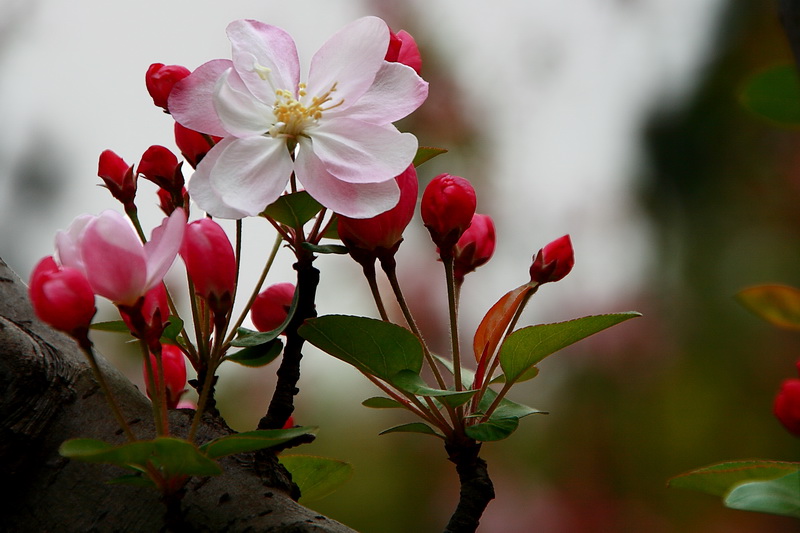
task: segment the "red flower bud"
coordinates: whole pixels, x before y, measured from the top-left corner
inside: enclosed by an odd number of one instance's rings
[[[128,165],[123,159],[111,150],[104,150],[99,157],[98,170],[98,176],[104,181],[105,187],[109,190],[113,197],[122,203],[126,210],[133,205],[137,189],[137,177],[133,171],[133,167]]]
[[[183,353],[180,348],[174,345],[165,344],[161,346],[161,352],[162,364],[165,378],[164,382],[166,387],[167,408],[172,409],[176,408],[182,395],[186,392],[187,376],[185,358]],[[157,388],[161,386],[161,380],[156,355],[152,354],[149,355]],[[152,398],[155,393],[155,389],[149,379],[146,364],[143,364],[143,374],[148,397]]]
[[[211,136],[189,129],[176,122],[174,126],[174,135],[176,143],[186,161],[195,169],[199,163],[215,144],[221,140],[221,137]]]
[[[226,233],[219,224],[208,218],[203,218],[187,225],[180,252],[195,288],[195,293],[206,300],[215,314],[224,315],[231,308],[236,279],[236,266],[234,252]]]
[[[295,290],[295,286],[290,282],[274,284],[270,286],[259,294],[253,304],[250,313],[251,319],[257,330],[262,332],[271,331],[277,328],[285,321],[291,306]]]
[[[96,311],[94,293],[88,281],[80,271],[75,268],[59,266],[51,255],[41,260],[33,270],[30,281],[29,294],[36,315],[44,322],[59,330],[74,336],[85,335]]]
[[[189,205],[190,205],[188,193],[186,187],[182,187],[180,193],[177,198],[171,192],[161,188],[158,189],[157,194],[159,201],[159,207],[167,216],[171,215],[177,208],[184,208],[187,214],[187,219],[189,212]]]
[[[391,62],[398,62],[413,68],[419,76],[421,69],[421,56],[417,45],[413,37],[403,29],[396,33],[390,32],[390,41],[385,60]]]
[[[531,281],[540,284],[557,281],[565,277],[572,269],[574,265],[574,254],[569,234],[553,241],[540,250],[534,257],[530,270]]]
[[[185,67],[177,65],[166,65],[159,63],[155,63],[150,65],[146,73],[145,81],[148,92],[153,99],[155,105],[162,108],[167,112],[169,112],[167,103],[169,94],[176,83],[189,75],[190,71]]]
[[[462,282],[466,274],[472,272],[478,267],[489,261],[493,254],[495,247],[495,229],[491,217],[487,215],[475,214],[472,219],[471,225],[463,234],[456,244],[454,251],[454,272],[456,280]]]
[[[775,415],[778,419],[789,432],[800,437],[800,379],[788,379],[783,382],[779,391],[775,399],[773,411]]]
[[[403,232],[411,220],[416,206],[418,191],[418,184],[416,170],[411,164],[404,172],[395,178],[400,189],[400,199],[395,207],[374,217],[366,219],[355,219],[339,215],[338,222],[338,231],[340,237],[354,258],[361,263],[364,260],[372,262],[379,255],[385,253],[393,256],[402,239]]]
[[[136,170],[138,174],[162,188],[179,197],[184,185],[184,178],[181,171],[181,165],[175,155],[168,149],[159,145],[153,145],[146,150],[142,157]]]
[[[469,227],[476,208],[476,197],[475,192],[469,181],[461,177],[442,174],[433,179],[426,188],[423,194],[421,202],[421,213],[423,221],[430,233],[433,241],[440,248],[440,254],[444,257],[452,255],[452,249],[463,233]]]
[[[165,285],[161,283],[145,294],[143,302],[140,308],[124,308],[120,309],[120,313],[121,317],[132,334],[136,336],[147,336],[159,338],[167,324],[170,313]],[[137,320],[131,318],[129,311],[134,312],[141,316],[136,319],[143,319],[144,324],[142,324],[138,327],[133,323]],[[138,330],[144,327],[144,331]]]

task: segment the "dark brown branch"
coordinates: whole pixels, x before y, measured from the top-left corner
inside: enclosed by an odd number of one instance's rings
[[[313,256],[309,254],[303,256],[292,266],[297,272],[297,289],[299,293],[296,310],[285,331],[287,340],[280,367],[277,372],[278,379],[275,390],[266,414],[259,422],[258,429],[281,429],[294,411],[294,398],[298,393],[297,383],[300,377],[300,366],[303,355],[302,350],[305,340],[298,334],[298,330],[305,320],[316,316],[315,302],[316,292],[320,277],[320,273],[313,265]]]
[[[117,467],[72,461],[58,455],[58,448],[66,439],[86,437],[121,443],[125,440],[81,352],[72,340],[46,326],[34,318],[23,284],[0,259],[0,478],[10,490],[0,500],[0,514],[4,531],[160,531],[164,525],[164,510],[159,493],[149,488],[107,484],[108,480],[127,473]],[[304,531],[352,532],[349,528],[296,504],[287,494],[291,484],[273,456],[263,477],[254,474],[252,453],[222,459],[224,475],[194,479],[187,484],[179,513],[173,506],[173,530],[206,531]],[[101,358],[100,363],[124,414],[138,438],[151,438],[154,434],[148,401],[130,382]],[[231,432],[220,419],[205,415],[197,436],[202,442]],[[177,435],[188,430],[192,411],[171,411],[170,423]]]
[[[488,474],[486,462],[479,457],[480,443],[467,439],[462,439],[455,443],[447,443],[445,447],[449,456],[449,460],[455,464],[460,483],[460,498],[456,509],[445,529],[445,533],[472,533],[476,531],[481,517],[489,503],[495,496],[493,485]]]
[[[778,5],[779,16],[795,59],[795,63],[800,71],[800,1],[796,0],[779,0]]]

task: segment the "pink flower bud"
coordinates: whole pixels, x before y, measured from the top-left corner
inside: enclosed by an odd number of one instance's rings
[[[145,81],[148,92],[153,99],[155,105],[162,108],[167,112],[169,112],[167,103],[169,94],[176,83],[190,74],[190,71],[185,67],[177,65],[166,65],[159,63],[155,63],[150,65],[146,73]]]
[[[553,241],[540,250],[534,257],[530,270],[531,281],[540,284],[557,281],[565,277],[572,269],[574,265],[574,254],[569,234]]]
[[[253,304],[250,313],[251,319],[257,330],[262,332],[271,331],[277,328],[285,321],[291,306],[295,290],[295,286],[290,282],[274,284],[270,286],[259,294]]]
[[[341,239],[355,259],[361,263],[361,256],[368,261],[373,261],[377,255],[384,252],[393,255],[402,239],[403,232],[411,220],[416,206],[418,191],[418,184],[416,170],[411,164],[404,172],[395,178],[400,189],[400,199],[395,207],[374,217],[366,219],[355,219],[339,215],[338,221],[338,231]]]
[[[184,179],[181,169],[181,165],[175,155],[168,149],[159,145],[153,145],[146,150],[142,157],[136,170],[138,174],[174,195],[179,196],[184,184]]]
[[[103,180],[105,187],[109,190],[113,197],[122,203],[127,209],[133,205],[137,189],[137,177],[133,171],[133,167],[128,165],[123,159],[111,150],[104,150],[99,157],[98,170],[98,176]]]
[[[455,278],[461,282],[466,274],[472,272],[478,267],[489,261],[495,249],[495,229],[491,217],[487,215],[474,214],[470,227],[464,232],[454,248],[454,270]]]
[[[219,315],[224,315],[230,308],[236,281],[236,263],[233,249],[227,235],[220,225],[208,218],[203,218],[187,225],[183,243],[180,252],[194,286],[196,294],[206,300],[213,311]]]
[[[417,45],[413,37],[403,29],[396,33],[390,32],[390,41],[385,60],[391,62],[398,62],[413,68],[419,76],[421,72],[421,56]]]
[[[94,294],[88,281],[78,269],[59,266],[51,255],[41,260],[32,271],[29,289],[30,298],[36,315],[44,322],[56,329],[72,335],[79,334],[85,334],[96,311]]]
[[[199,163],[217,142],[221,141],[221,137],[207,135],[185,127],[176,122],[174,128],[174,135],[176,143],[186,161],[195,169]]]
[[[779,391],[775,399],[773,411],[775,415],[778,419],[789,432],[800,437],[800,379],[788,379],[783,382]]]
[[[186,392],[187,374],[184,354],[178,346],[165,344],[161,346],[161,352],[162,364],[165,378],[164,382],[166,387],[167,407],[172,410],[177,407],[181,397]],[[162,381],[159,373],[157,360],[155,355],[151,353],[149,356],[152,367],[156,385],[157,386],[153,387],[148,375],[146,364],[143,364],[143,373],[147,395],[151,398],[154,396],[156,388],[161,386]]]
[[[421,202],[421,213],[424,224],[428,229],[434,242],[440,248],[440,254],[444,257],[452,255],[452,248],[470,225],[476,208],[476,197],[475,192],[469,181],[461,177],[445,174],[441,174],[433,179],[426,188],[423,194]]]

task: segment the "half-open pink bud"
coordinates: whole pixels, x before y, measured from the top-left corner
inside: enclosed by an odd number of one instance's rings
[[[477,200],[475,192],[469,181],[461,177],[447,174],[441,174],[433,179],[426,188],[423,194],[421,202],[421,213],[424,224],[430,232],[432,240],[440,248],[440,254],[444,257],[452,255],[452,249],[462,235],[470,225],[475,212]]]
[[[788,379],[783,382],[779,391],[775,399],[773,410],[775,415],[785,428],[791,433],[800,437],[800,379]]]
[[[84,215],[76,218],[67,230],[59,232],[55,237],[58,256],[62,265],[76,268],[84,274],[96,294],[107,298],[118,305],[132,306],[150,290],[160,283],[174,261],[180,247],[186,223],[186,216],[183,210],[177,210],[160,225],[154,229],[150,240],[144,245],[129,221],[115,211],[105,211],[98,216]]]
[[[29,294],[36,315],[44,322],[59,330],[75,336],[79,333],[84,336],[96,311],[94,293],[87,279],[78,269],[59,266],[51,255],[43,259],[37,264],[32,273],[29,288]]]
[[[565,235],[548,244],[535,255],[530,270],[531,281],[540,284],[557,281],[565,277],[572,269],[574,265],[574,254],[572,244],[569,235]]]
[[[172,409],[177,407],[181,397],[186,392],[187,376],[185,357],[180,348],[174,345],[164,344],[161,347],[161,352],[162,364],[164,372],[164,383],[166,387],[167,408]],[[148,397],[152,398],[156,393],[157,387],[160,387],[162,382],[159,371],[156,357],[152,352],[149,356],[153,371],[156,387],[153,387],[148,375],[146,364],[143,364],[143,374]]]
[[[169,112],[167,103],[169,95],[174,85],[179,81],[188,76],[191,72],[185,67],[177,65],[166,65],[159,63],[150,64],[145,76],[145,81],[148,92],[153,99],[155,105],[162,108],[167,112]]]
[[[251,308],[250,315],[253,323],[257,330],[263,332],[275,330],[285,321],[292,303],[295,290],[295,286],[291,283],[286,282],[272,285],[267,288],[258,295]]]
[[[488,215],[474,214],[470,227],[464,232],[454,248],[454,276],[459,282],[463,281],[464,276],[489,261],[495,251],[495,230],[492,218]]]
[[[203,218],[187,225],[180,253],[186,266],[188,274],[192,281],[197,295],[205,299],[216,314],[223,315],[230,309],[236,281],[236,263],[233,249],[227,235],[220,225],[208,218]]]
[[[411,164],[405,171],[395,178],[400,189],[400,199],[395,207],[374,217],[365,219],[356,219],[339,215],[338,221],[338,232],[341,239],[352,255],[357,261],[362,262],[361,257],[365,255],[364,259],[373,261],[376,257],[382,253],[393,255],[402,239],[403,232],[413,217],[416,206],[418,191],[418,182],[415,168]]]
[[[137,189],[137,177],[133,171],[133,167],[128,165],[123,159],[114,152],[110,150],[105,150],[100,154],[98,165],[98,175],[103,181],[105,186],[116,200],[121,202],[126,209],[133,206]]]

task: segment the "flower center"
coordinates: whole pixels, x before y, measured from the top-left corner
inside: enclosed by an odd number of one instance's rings
[[[301,83],[298,89],[299,100],[295,98],[291,91],[282,89],[276,90],[276,99],[273,105],[273,111],[277,122],[268,130],[272,137],[285,136],[294,138],[304,134],[307,128],[317,122],[322,116],[324,112],[339,106],[343,103],[343,99],[333,104],[333,94],[338,87],[335,81],[329,90],[320,96],[313,96],[310,102],[303,102],[307,94],[305,84]]]

